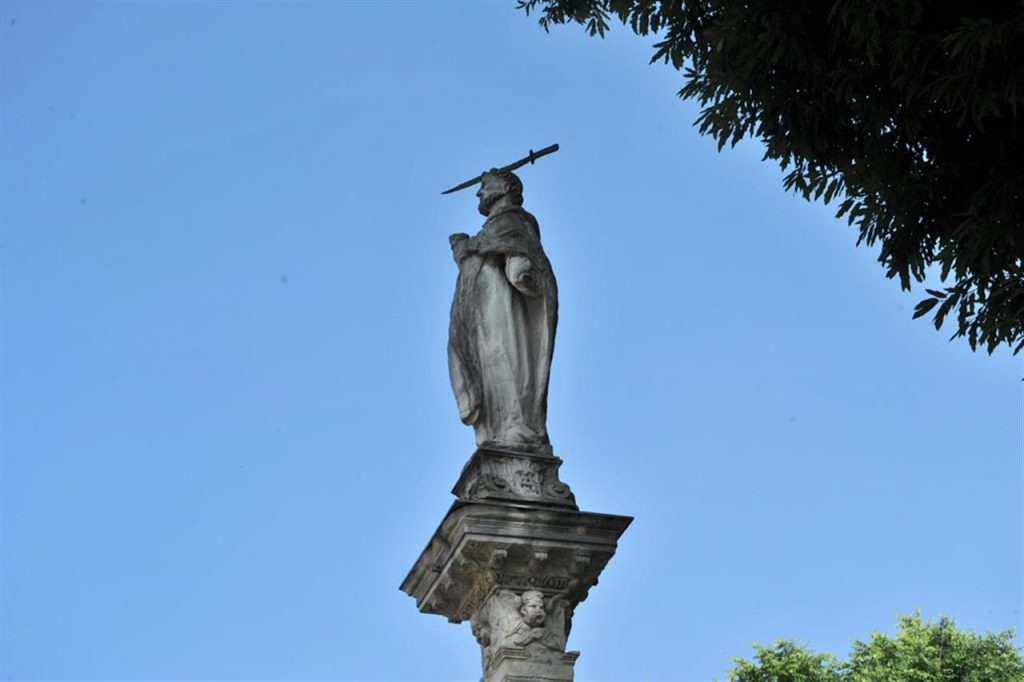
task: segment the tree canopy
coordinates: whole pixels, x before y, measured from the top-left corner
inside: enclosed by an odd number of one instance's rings
[[[879,260],[889,278],[898,277],[904,290],[935,275],[943,282],[915,307],[914,318],[931,313],[937,330],[947,318],[956,320],[955,335],[991,353],[1004,342],[1017,354],[1024,346],[1024,5],[1012,0],[933,4],[923,0],[815,0],[730,2],[726,0],[518,0],[518,8],[537,13],[545,30],[556,24],[579,23],[593,36],[604,36],[614,16],[639,35],[657,35],[652,62],[664,61],[684,73],[680,97],[696,99],[703,108],[695,124],[722,147],[752,135],[765,143],[765,158],[777,161],[786,172],[783,185],[810,199],[838,202],[838,215],[859,228],[859,244],[880,245]]]
[[[898,631],[895,637],[873,632],[868,641],[854,641],[849,661],[840,661],[828,654],[817,654],[794,641],[780,641],[770,648],[756,645],[754,660],[734,659],[735,667],[727,673],[729,682],[910,682],[1018,682],[1024,678],[1024,658],[1012,643],[1012,632],[980,635],[957,628],[953,620],[942,616],[937,622],[925,621],[917,614],[899,617]]]

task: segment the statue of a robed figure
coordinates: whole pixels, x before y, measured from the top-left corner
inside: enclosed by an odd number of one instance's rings
[[[512,171],[493,169],[481,175],[478,209],[486,218],[482,229],[472,237],[464,233],[451,235],[450,242],[459,271],[451,313],[448,350],[450,376],[461,420],[475,429],[477,445],[543,454],[551,451],[546,425],[548,383],[557,321],[557,287],[552,269],[542,247],[538,222],[523,206],[522,181]]]
[[[486,172],[443,193],[447,194],[478,185],[479,210],[487,219],[476,235],[452,234],[450,243],[459,272],[451,312],[448,350],[450,377],[462,421],[474,427],[477,445],[451,491],[457,497],[400,587],[414,599],[420,612],[442,615],[454,624],[469,621],[472,634],[480,646],[483,682],[572,682],[578,652],[566,650],[573,617],[617,548],[618,539],[632,521],[629,517],[580,511],[571,488],[558,476],[562,460],[552,452],[546,426],[547,390],[555,336],[558,303],[555,277],[541,244],[537,219],[523,208],[523,185],[513,171],[559,149],[553,144],[514,163]]]

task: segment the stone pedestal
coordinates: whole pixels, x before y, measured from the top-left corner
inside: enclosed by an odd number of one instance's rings
[[[561,460],[553,456],[480,448],[467,463],[453,491],[457,498],[400,588],[415,599],[420,612],[443,615],[454,624],[469,620],[481,651],[484,682],[571,681],[577,653],[564,651],[575,607],[582,602],[616,549],[617,541],[632,520],[628,517],[578,511],[572,492],[557,476]]]
[[[524,680],[550,682],[572,682],[574,665],[579,653],[571,652],[561,654],[548,660],[538,660],[522,649],[501,649],[494,657],[492,665],[484,678],[485,682],[519,682]]]

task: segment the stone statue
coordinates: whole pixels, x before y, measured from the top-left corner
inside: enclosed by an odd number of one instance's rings
[[[512,171],[493,169],[482,174],[478,209],[487,218],[480,232],[472,237],[463,233],[453,234],[449,239],[459,271],[451,313],[448,351],[450,378],[462,421],[474,427],[477,446],[492,446],[526,452],[550,454],[550,443],[546,428],[547,391],[557,320],[557,286],[551,267],[542,247],[537,219],[522,208],[522,182]]]
[[[628,517],[580,511],[570,488],[559,478],[560,459],[552,453],[546,425],[547,391],[557,320],[557,285],[542,245],[537,220],[523,208],[522,183],[513,171],[559,149],[557,143],[501,168],[493,168],[442,193],[448,194],[479,185],[477,196],[485,222],[477,235],[453,234],[449,240],[459,273],[452,305],[448,349],[450,377],[461,419],[473,427],[478,445],[452,490],[457,498],[402,583],[401,590],[415,599],[419,611],[442,616],[452,623],[468,623],[481,651],[482,682],[572,682],[579,651],[565,651],[576,607],[585,599],[616,550],[619,539],[632,520]]]

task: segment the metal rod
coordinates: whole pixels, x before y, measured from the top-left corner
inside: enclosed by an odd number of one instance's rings
[[[501,171],[513,171],[528,163],[532,164],[538,159],[559,150],[559,145],[556,143],[536,152],[531,149],[526,157],[497,170]],[[449,194],[472,186],[482,181],[483,173],[475,178],[464,182],[441,193],[444,194]]]

